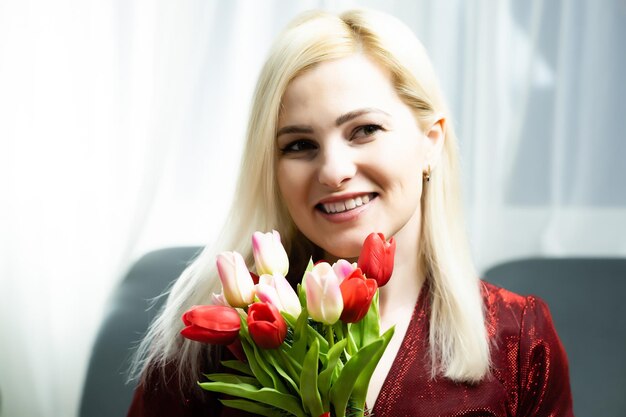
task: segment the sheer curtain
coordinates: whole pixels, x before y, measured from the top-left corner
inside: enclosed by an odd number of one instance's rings
[[[419,1],[134,1],[98,2],[0,0],[0,331],[0,416],[75,416],[90,349],[109,294],[131,262],[146,251],[165,246],[208,243],[221,224],[231,198],[253,85],[272,38],[297,12],[316,7],[338,10],[356,6],[372,7],[395,14],[413,28],[429,50],[447,96],[460,139],[468,225],[479,270],[504,259],[532,255],[626,255],[626,190],[623,171],[626,84],[620,76],[626,71],[625,30],[626,7],[622,1]]]

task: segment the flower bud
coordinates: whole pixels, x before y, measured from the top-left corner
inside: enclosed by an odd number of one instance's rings
[[[253,249],[253,254],[258,275],[279,273],[284,276],[288,273],[289,261],[285,250],[281,243],[280,234],[275,230],[270,233],[255,232],[252,237]]]
[[[366,239],[363,245],[358,261],[358,266],[368,278],[372,278],[376,280],[379,288],[383,286],[390,280],[393,271],[395,250],[395,241],[393,237],[386,243],[383,233],[372,233]]]
[[[265,349],[274,349],[279,347],[283,342],[287,334],[287,324],[276,307],[268,303],[258,302],[253,304],[249,307],[247,321],[249,333],[256,345]]]
[[[217,266],[220,279],[222,284],[224,296],[229,305],[233,307],[245,307],[252,303],[254,299],[254,283],[243,258],[238,252],[221,252],[217,258]]]
[[[259,284],[256,285],[256,294],[261,301],[270,303],[276,307],[279,311],[283,311],[296,318],[301,314],[301,306],[297,295],[285,277],[280,274],[276,273],[273,275],[266,274],[259,277]]]
[[[378,288],[376,280],[364,277],[361,270],[358,268],[340,284],[340,288],[342,295],[344,306],[341,316],[341,320],[347,323],[355,323],[361,320],[367,313],[370,307],[371,302]]]
[[[186,312],[182,317],[182,319],[186,327],[181,331],[181,335],[188,339],[204,343],[211,344],[228,345],[237,339],[241,324],[240,317],[236,310],[230,307],[224,306],[196,306]]]
[[[343,302],[339,284],[339,280],[331,266],[325,261],[314,266],[313,269],[305,274],[305,280],[307,307],[310,316],[316,321],[328,324],[334,324],[340,317],[343,307]]]

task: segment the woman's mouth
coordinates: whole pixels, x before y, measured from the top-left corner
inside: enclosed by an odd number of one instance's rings
[[[328,203],[321,203],[316,206],[317,209],[327,214],[337,214],[347,212],[358,208],[368,203],[378,195],[375,193],[367,194]]]

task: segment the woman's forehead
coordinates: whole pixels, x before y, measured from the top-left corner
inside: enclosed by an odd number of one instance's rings
[[[279,124],[289,123],[292,118],[300,119],[313,118],[317,115],[311,112],[329,112],[332,117],[362,108],[383,108],[397,104],[399,100],[388,71],[366,56],[359,54],[335,60],[323,62],[293,79],[288,86],[282,100]]]

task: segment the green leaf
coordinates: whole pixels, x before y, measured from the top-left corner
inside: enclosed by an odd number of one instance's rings
[[[345,417],[345,410],[356,382],[359,376],[362,371],[372,359],[383,345],[384,341],[381,338],[364,347],[353,356],[350,359],[345,365],[339,376],[332,386],[330,392],[330,399],[335,411],[335,417]],[[362,407],[362,404],[357,405]]]
[[[324,412],[317,383],[318,379],[319,347],[319,342],[315,340],[306,354],[302,368],[301,381],[301,387],[302,400],[305,410],[312,416],[321,416]]]
[[[246,326],[242,326],[240,330],[240,340],[248,361],[249,365],[255,376],[261,383],[264,387],[273,387],[277,390],[284,393],[288,393],[287,389],[280,379],[267,363],[267,358],[262,354],[263,350],[258,348],[252,339],[248,331],[246,322]]]
[[[299,399],[292,395],[283,393],[271,388],[263,388],[259,389],[246,384],[239,385],[230,383],[216,382],[205,382],[199,384],[201,388],[210,391],[238,397],[258,402],[284,410],[298,417],[307,417],[303,410]]]
[[[328,352],[329,346],[328,342],[324,336],[320,334],[317,330],[310,325],[307,325],[307,332],[308,342],[310,346],[316,338],[319,343],[320,347],[320,351],[325,354]]]
[[[286,369],[290,364],[283,364],[279,354],[279,350],[265,350],[263,352],[266,357],[268,361],[274,368],[282,378],[292,389],[292,393],[300,396],[300,392],[299,385],[290,374]]]
[[[396,327],[392,327],[383,334],[379,340],[382,340],[382,345],[370,359],[360,372],[357,379],[351,394],[351,397],[354,402],[360,406],[365,404],[368,387],[373,373],[393,335]]]
[[[300,303],[303,308],[306,308],[307,304],[306,297],[305,285],[306,277],[306,272],[309,272],[313,270],[314,264],[312,260],[312,257],[310,257],[309,261],[305,270],[302,278],[300,283],[297,284],[297,292]]]
[[[268,387],[273,385],[272,379],[265,369],[259,364],[255,354],[254,348],[250,341],[248,341],[247,337],[240,337],[240,340],[248,361],[250,368],[254,375],[261,384],[262,385]]]
[[[297,293],[299,300],[300,304],[304,310],[307,306],[306,293],[304,287],[304,276],[302,282],[303,283],[298,283],[297,286]]]
[[[302,367],[302,363],[304,359],[304,355],[299,361],[295,358],[294,358],[289,349],[280,347],[277,352],[280,354],[283,364],[287,364],[286,366],[288,371],[294,379],[299,381],[300,376]]]
[[[294,329],[293,343],[290,349],[288,350],[290,355],[300,363],[304,360],[307,344],[307,330],[308,312],[304,306],[301,313],[296,322]]]
[[[215,382],[223,382],[237,384],[246,384],[260,388],[262,388],[258,381],[255,377],[243,376],[226,373],[214,373],[205,375],[210,381]]]
[[[242,399],[230,400],[226,400],[220,399],[220,402],[224,405],[228,407],[245,411],[253,414],[258,415],[269,417],[281,417],[285,414],[283,412],[274,407],[265,405],[257,402]]]
[[[238,371],[246,375],[253,376],[254,376],[254,374],[250,368],[251,367],[247,364],[238,360],[224,360],[226,361],[221,361],[221,364],[225,367]]]
[[[284,318],[289,327],[294,328],[296,328],[295,327],[297,320],[295,317],[288,313],[283,311],[284,312],[280,312],[282,317]]]
[[[340,356],[347,344],[347,340],[344,339],[337,342],[328,352],[328,360],[324,370],[319,375],[318,382],[319,392],[320,392],[324,409],[329,409],[329,397],[328,399],[333,374]]]
[[[288,389],[285,386],[280,378],[271,368],[268,363],[268,354],[267,350],[260,349],[255,345],[253,343],[254,354],[258,364],[265,372],[270,378],[272,382],[271,385],[264,385],[267,386],[273,386],[277,390],[284,393],[289,393]]]
[[[314,263],[311,256],[310,258],[306,268],[305,272],[309,272],[313,270],[314,266]]]

